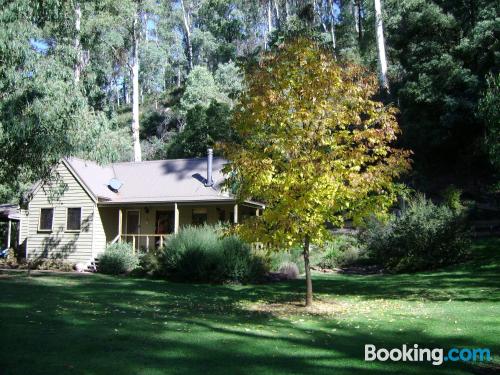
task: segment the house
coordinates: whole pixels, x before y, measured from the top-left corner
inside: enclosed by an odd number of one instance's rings
[[[7,223],[6,234],[3,243],[0,243],[0,250],[4,249],[8,249],[15,246],[17,242],[17,236],[18,230],[15,230],[14,225],[17,229],[19,226],[19,222],[20,216],[19,209],[17,205],[7,204],[0,204],[0,223]]]
[[[54,169],[50,180],[38,183],[32,188],[20,215],[20,242],[24,245],[27,258],[62,258],[74,263],[81,262],[90,263],[101,254],[109,243],[128,242],[137,250],[149,250],[163,245],[168,235],[178,232],[184,225],[200,225],[204,223],[231,222],[236,223],[248,216],[258,215],[263,205],[254,201],[236,202],[235,197],[221,187],[224,177],[221,171],[226,161],[213,156],[210,149],[207,158],[201,158],[115,163],[104,166],[88,161],[75,158],[63,158]]]

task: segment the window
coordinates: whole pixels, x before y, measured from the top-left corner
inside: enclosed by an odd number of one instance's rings
[[[218,221],[221,222],[225,222],[226,220],[226,213],[224,209],[220,208],[217,207],[216,209],[218,216]]]
[[[67,211],[67,218],[66,229],[69,231],[80,231],[81,227],[81,208],[68,208]]]
[[[192,225],[202,225],[206,223],[208,218],[207,211],[206,209],[193,209],[192,216]]]
[[[39,226],[39,230],[42,231],[51,231],[52,229],[53,219],[53,215],[54,209],[52,208],[41,208]]]

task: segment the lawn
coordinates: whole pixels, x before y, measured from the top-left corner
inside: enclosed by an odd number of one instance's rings
[[[314,286],[319,308],[325,312],[306,312],[294,303],[302,301],[303,280],[255,286],[222,286],[181,284],[162,281],[97,275],[37,274],[28,278],[24,273],[0,272],[0,374],[267,374],[359,374],[372,373],[395,374],[424,374],[489,373],[485,369],[472,365],[446,364],[442,366],[412,363],[364,362],[364,345],[369,343],[390,348],[417,343],[426,347],[490,347],[495,355],[500,354],[500,240],[475,243],[475,261],[436,272],[393,276],[314,275]]]

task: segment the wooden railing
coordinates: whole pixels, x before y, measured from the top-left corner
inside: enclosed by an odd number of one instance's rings
[[[131,243],[134,251],[144,249],[148,251],[152,249],[164,247],[163,246],[169,234],[119,234],[111,241],[111,245],[118,242],[127,242]]]

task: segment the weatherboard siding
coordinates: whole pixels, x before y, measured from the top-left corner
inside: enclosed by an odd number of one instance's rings
[[[96,258],[105,251],[106,246],[107,242],[106,239],[106,235],[103,223],[100,213],[100,211],[97,206],[94,206],[93,234],[93,257]]]
[[[26,250],[28,234],[29,234],[29,219],[28,210],[22,209],[20,211],[19,242],[19,243],[25,251]]]
[[[36,191],[29,204],[28,237],[27,251],[29,259],[42,258],[55,258],[64,259],[70,262],[88,262],[92,259],[94,239],[93,233],[95,212],[95,204],[92,199],[64,164],[60,163],[56,168],[61,180],[67,187],[62,196],[50,203],[49,198],[49,188],[41,188]],[[82,207],[82,220],[80,232],[72,232],[66,231],[66,216],[68,207]],[[52,232],[39,231],[39,224],[41,208],[54,208]]]

